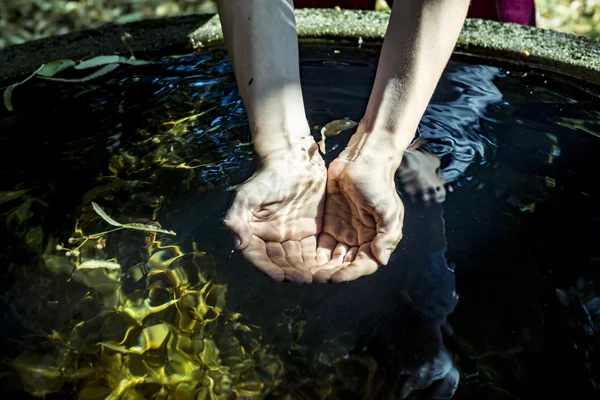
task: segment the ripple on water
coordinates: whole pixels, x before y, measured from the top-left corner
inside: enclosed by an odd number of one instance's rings
[[[455,398],[536,398],[573,390],[596,396],[600,380],[598,282],[600,223],[597,156],[600,152],[600,100],[535,71],[507,71],[491,66],[450,63],[419,126],[419,135],[426,139],[425,150],[441,158],[442,176],[455,189],[443,204],[427,207],[406,199],[405,236],[389,265],[371,276],[349,284],[301,287],[273,284],[231,251],[230,237],[220,224],[234,187],[252,174],[255,166],[245,114],[228,61],[221,50],[161,59],[159,64],[120,68],[107,76],[81,85],[33,80],[13,92],[14,112],[0,111],[0,142],[5,149],[23,154],[15,161],[7,156],[0,171],[0,209],[5,273],[2,284],[2,356],[13,360],[2,382],[7,392],[95,398],[108,396],[198,398],[303,398],[378,398],[402,391],[403,384],[430,389],[420,396],[444,398],[460,383]],[[367,103],[378,57],[373,52],[336,47],[338,54],[304,46],[301,69],[308,118],[316,138],[323,124],[344,117],[358,122]],[[175,237],[128,229],[84,238],[110,228],[90,207],[93,200],[121,223],[157,224],[177,232]],[[334,158],[348,139],[348,133],[327,138],[328,160]],[[114,260],[113,267],[81,268],[84,259]]]

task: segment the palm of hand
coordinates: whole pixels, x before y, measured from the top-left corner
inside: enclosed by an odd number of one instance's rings
[[[404,207],[396,192],[392,175],[386,181],[379,178],[388,175],[377,167],[348,161],[343,159],[336,159],[329,165],[327,181],[327,191],[323,229],[319,239],[317,254],[318,265],[312,269],[315,281],[329,281],[338,282],[354,280],[361,276],[370,274],[376,271],[380,264],[386,264],[391,254],[401,239]]]
[[[326,179],[327,174],[323,160],[312,146],[310,155],[299,161],[280,160],[276,162],[271,162],[261,168],[249,179],[237,188],[233,203],[226,216],[225,223],[239,239],[236,246],[247,260],[275,280],[280,281],[285,279],[302,283],[312,283],[312,275],[310,269],[316,267],[316,238],[322,227]]]

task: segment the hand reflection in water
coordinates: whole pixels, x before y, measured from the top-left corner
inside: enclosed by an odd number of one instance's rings
[[[449,267],[445,258],[446,244],[442,206],[438,204],[427,206],[420,202],[408,202],[406,211],[404,248],[401,253],[392,257],[387,278],[395,288],[393,296],[395,304],[388,314],[379,312],[380,317],[373,323],[365,327],[369,332],[360,348],[366,348],[367,354],[374,354],[383,369],[388,387],[387,391],[393,393],[400,398],[405,398],[415,391],[425,390],[427,394],[426,398],[439,399],[450,399],[454,394],[459,384],[459,374],[442,340],[442,329],[451,330],[447,322],[447,317],[454,309],[458,300],[455,290],[455,277],[453,269]]]
[[[285,382],[298,390],[296,398],[318,398],[314,388],[323,388],[326,381],[339,391],[334,394],[347,399],[367,398],[387,400],[403,398],[420,391],[419,398],[448,399],[452,397],[459,383],[459,375],[452,358],[444,345],[442,333],[452,331],[446,319],[457,304],[454,272],[445,259],[446,243],[442,204],[405,201],[404,236],[401,247],[393,253],[386,268],[361,280],[359,285],[316,285],[310,288],[291,289],[276,285],[252,287],[242,301],[244,313],[254,312],[275,326],[301,327],[301,333],[273,327],[282,336],[275,336],[274,343],[288,343],[293,340],[295,350],[290,355],[288,346],[281,346],[282,356],[292,371],[289,382]],[[295,315],[284,324],[273,315]],[[289,339],[293,335],[301,335],[299,339]],[[278,302],[268,302],[275,296]]]

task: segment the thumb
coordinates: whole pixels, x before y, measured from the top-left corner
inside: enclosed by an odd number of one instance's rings
[[[236,250],[244,250],[249,244],[252,237],[252,231],[247,218],[248,214],[247,209],[241,205],[237,198],[237,195],[226,215],[224,221],[224,225],[233,233],[234,246]]]
[[[387,264],[393,252],[402,238],[403,214],[403,207],[398,198],[397,200],[399,204],[384,209],[384,213],[381,218],[377,221],[377,233],[371,245],[371,250],[374,256],[380,264],[385,265]]]

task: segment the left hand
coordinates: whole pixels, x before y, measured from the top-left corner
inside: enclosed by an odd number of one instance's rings
[[[370,162],[360,158],[348,157],[347,151],[329,165],[327,180],[327,191],[323,224],[323,230],[318,240],[317,257],[318,266],[312,269],[314,281],[321,282],[329,281],[336,282],[350,281],[375,272],[381,264],[386,265],[393,251],[401,240],[404,207],[396,191],[394,180],[395,165],[388,165],[384,162]]]

